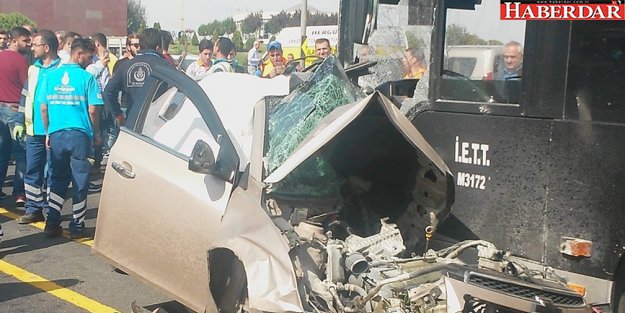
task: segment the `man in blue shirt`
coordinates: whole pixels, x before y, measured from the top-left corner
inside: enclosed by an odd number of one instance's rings
[[[44,184],[44,172],[48,159],[45,143],[46,134],[42,123],[39,103],[34,100],[41,91],[41,86],[46,74],[57,68],[60,64],[60,59],[57,54],[58,42],[56,35],[48,30],[42,30],[33,37],[32,46],[33,55],[36,59],[35,63],[28,68],[28,79],[22,92],[22,97],[19,110],[24,115],[20,119],[19,124],[14,127],[13,138],[22,138],[26,132],[26,168],[24,179],[26,197],[25,214],[17,220],[21,225],[44,220],[42,211],[45,207]]]
[[[101,140],[99,133],[99,109],[103,104],[101,92],[94,76],[85,70],[92,60],[95,49],[94,43],[89,39],[76,39],[72,44],[70,62],[47,74],[42,87],[43,92],[38,96],[37,101],[41,103],[41,115],[44,127],[47,133],[46,144],[50,151],[51,165],[50,193],[48,199],[47,216],[44,234],[54,237],[62,234],[60,210],[63,208],[64,198],[71,179],[73,185],[73,218],[68,226],[72,238],[79,238],[84,236],[86,205],[90,170],[93,164],[93,146],[101,144]]]

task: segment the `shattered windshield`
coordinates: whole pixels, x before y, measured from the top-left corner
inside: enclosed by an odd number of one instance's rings
[[[268,113],[268,146],[266,168],[269,175],[284,162],[317,125],[319,121],[336,108],[365,97],[348,79],[334,57],[330,57],[320,64],[311,78],[296,90],[273,106]]]
[[[402,0],[398,5],[379,5],[377,27],[370,37],[367,45],[354,44],[354,62],[363,62],[374,61],[378,63],[370,69],[372,74],[360,77],[358,83],[362,87],[370,87],[374,89],[385,82],[406,79],[419,79],[413,98],[407,98],[401,110],[404,114],[411,107],[418,103],[428,101],[428,72],[431,65],[431,58],[430,51],[433,20],[433,12],[431,8],[419,8],[416,14],[409,9],[409,0]],[[417,58],[421,62],[420,66],[415,65]]]

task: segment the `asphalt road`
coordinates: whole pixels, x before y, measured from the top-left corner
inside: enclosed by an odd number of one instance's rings
[[[134,300],[140,306],[151,311],[160,306],[170,313],[188,312],[181,305],[154,289],[127,275],[118,273],[99,256],[92,254],[91,249],[92,238],[75,241],[68,237],[48,238],[42,232],[44,224],[19,225],[14,219],[23,214],[23,208],[16,208],[13,196],[0,201],[0,220],[5,234],[0,246],[0,313],[43,312],[131,312],[131,304]],[[93,237],[96,221],[100,193],[90,193],[88,197],[88,205],[86,221],[87,233]],[[71,218],[71,195],[67,195],[70,199],[64,204],[62,226],[66,229]],[[10,195],[13,187],[5,185],[3,191]],[[7,182],[12,180],[12,167]]]

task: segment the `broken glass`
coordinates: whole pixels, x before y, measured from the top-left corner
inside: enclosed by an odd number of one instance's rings
[[[297,89],[274,106],[274,109],[268,112],[268,143],[266,168],[269,175],[284,162],[317,125],[319,121],[336,108],[365,97],[348,79],[335,58],[331,56],[320,64],[310,80],[306,81]],[[321,170],[326,167],[321,164],[316,164],[310,169]]]

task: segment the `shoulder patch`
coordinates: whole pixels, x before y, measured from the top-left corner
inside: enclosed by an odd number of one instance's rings
[[[150,75],[152,71],[151,67],[148,63],[144,62],[139,62],[132,64],[129,68],[127,72],[126,83],[126,87],[141,87],[144,85],[146,78]]]

